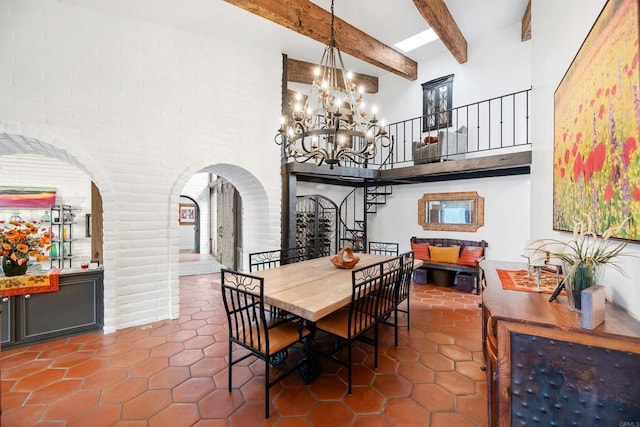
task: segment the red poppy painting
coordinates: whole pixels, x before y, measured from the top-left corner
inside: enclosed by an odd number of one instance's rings
[[[597,226],[598,234],[630,217],[628,227],[621,229],[615,237],[640,241],[640,85],[638,31],[638,0],[608,0],[555,92],[554,111],[553,225],[556,230],[573,231],[576,220],[589,216]]]

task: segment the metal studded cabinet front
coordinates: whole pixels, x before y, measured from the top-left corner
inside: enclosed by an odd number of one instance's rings
[[[625,425],[640,426],[640,354],[567,342],[525,334],[512,332],[510,337],[511,351],[511,424],[515,426],[536,425],[543,426],[620,426]]]

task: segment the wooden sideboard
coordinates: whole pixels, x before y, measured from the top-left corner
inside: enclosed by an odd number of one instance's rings
[[[581,328],[580,314],[569,310],[565,295],[560,295],[556,301],[549,303],[550,294],[508,290],[503,290],[496,269],[517,270],[526,269],[526,264],[490,261],[482,261],[481,266],[484,273],[482,313],[483,317],[483,346],[487,367],[489,426],[533,425],[640,425],[640,322],[613,304],[606,303],[605,322],[593,331]]]

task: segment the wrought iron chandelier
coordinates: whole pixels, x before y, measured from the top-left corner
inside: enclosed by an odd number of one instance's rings
[[[344,161],[348,160],[357,164],[362,164],[375,157],[378,143],[383,147],[389,147],[390,143],[383,120],[379,122],[376,116],[377,110],[375,106],[371,109],[371,119],[367,114],[362,94],[365,90],[361,87],[356,90],[356,84],[352,82],[352,74],[346,72],[340,51],[335,41],[334,26],[334,0],[331,4],[331,25],[330,42],[325,48],[320,64],[315,70],[310,92],[303,104],[301,95],[297,93],[292,113],[281,118],[281,124],[275,139],[276,144],[284,146],[284,155],[303,163],[313,159],[318,166],[325,162],[332,170],[335,165],[342,166]]]

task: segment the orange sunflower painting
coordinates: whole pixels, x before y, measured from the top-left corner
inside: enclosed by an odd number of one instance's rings
[[[597,225],[598,234],[630,217],[629,226],[614,237],[640,241],[640,85],[638,31],[638,0],[609,0],[606,4],[555,92],[554,109],[553,225],[555,230],[572,231],[576,219],[588,214]]]

